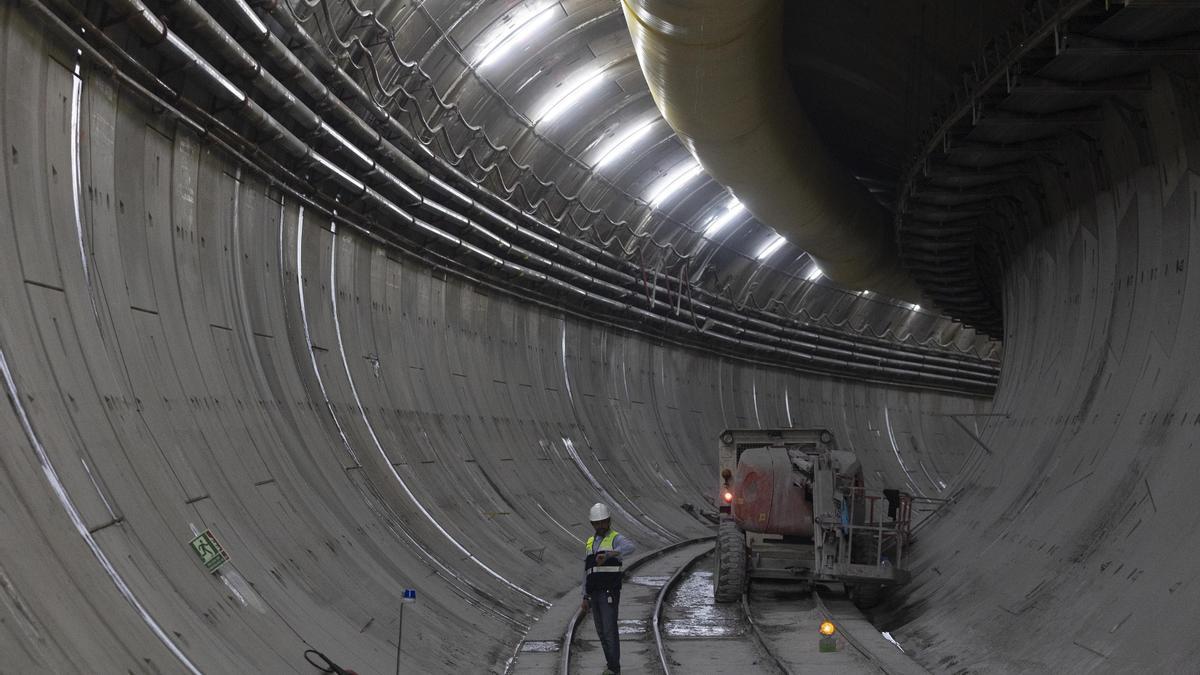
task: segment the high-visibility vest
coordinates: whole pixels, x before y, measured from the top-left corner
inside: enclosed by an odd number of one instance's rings
[[[615,531],[610,529],[597,545],[594,534],[586,540],[585,548],[586,593],[608,590],[619,590],[621,586],[623,566],[618,554],[614,547],[614,542],[619,533]],[[596,555],[599,551],[607,554],[602,565],[596,566]]]

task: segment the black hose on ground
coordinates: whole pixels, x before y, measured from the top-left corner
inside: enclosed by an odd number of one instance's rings
[[[309,649],[304,652],[304,658],[313,666],[323,673],[338,675],[358,675],[354,670],[344,669],[333,662],[324,654],[314,649]],[[313,661],[311,654],[324,663],[324,665]]]

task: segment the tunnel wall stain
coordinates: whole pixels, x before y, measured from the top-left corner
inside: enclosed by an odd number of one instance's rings
[[[618,526],[647,549],[710,530],[683,505],[710,510],[716,432],[725,427],[824,425],[862,456],[872,482],[906,484],[928,496],[947,495],[960,468],[977,449],[942,413],[986,410],[988,401],[818,377],[714,357],[511,300],[389,251],[292,202],[188,132],[165,121],[49,40],[11,3],[0,10],[3,97],[0,226],[0,353],[6,402],[0,411],[0,637],[5,669],[23,672],[118,672],[131,671],[288,672],[306,668],[301,653],[310,644],[360,672],[386,671],[395,659],[396,610],[404,586],[421,592],[405,621],[405,659],[416,672],[501,671],[546,602],[574,593],[585,508],[602,494],[612,499]],[[233,557],[218,577],[204,572],[187,541],[210,528]]]
[[[1197,202],[1200,197],[1199,85],[1193,69],[1154,72],[1152,89],[1136,108],[1105,105],[1103,129],[1093,141],[1072,141],[1058,164],[1041,168],[1048,227],[1013,259],[1006,275],[1006,364],[994,409],[1008,418],[990,418],[983,438],[996,454],[976,456],[964,473],[964,499],[923,539],[921,553],[925,566],[908,599],[916,618],[901,634],[901,643],[916,650],[925,664],[945,672],[1193,672],[1198,649],[1194,640],[1198,538],[1195,499],[1200,458],[1194,448],[1200,423],[1195,352],[1200,280],[1189,268],[1196,251]]]

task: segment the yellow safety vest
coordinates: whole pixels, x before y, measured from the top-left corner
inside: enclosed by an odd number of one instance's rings
[[[595,554],[600,552],[615,553],[614,542],[618,533],[610,529],[596,547],[596,539],[594,535],[588,538],[585,545],[585,569],[587,577],[586,588],[589,593],[598,590],[615,590],[620,588],[623,568],[621,560],[617,556],[607,557],[603,565],[595,565]]]

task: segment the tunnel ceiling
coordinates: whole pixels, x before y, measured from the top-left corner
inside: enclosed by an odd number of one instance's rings
[[[1157,25],[1137,21],[1137,9],[1084,1],[979,3],[969,8],[953,2],[840,3],[833,9],[791,2],[785,23],[785,55],[793,84],[836,156],[894,212],[903,262],[944,316],[871,294],[850,292],[823,281],[814,261],[745,212],[723,187],[709,179],[655,111],[617,4],[608,1],[367,3],[337,0],[271,6],[264,21],[239,2],[164,4],[161,22],[135,0],[122,0],[136,21],[114,21],[102,6],[67,22],[108,27],[117,40],[99,46],[138,80],[187,102],[179,116],[202,127],[220,129],[225,143],[262,171],[405,251],[507,292],[669,339],[737,356],[867,378],[987,390],[995,381],[996,342],[1003,332],[999,282],[1005,254],[1037,226],[1037,199],[1019,184],[1046,153],[1027,144],[1086,128],[1090,121],[1070,112],[1097,99],[996,97],[995,84],[1029,74],[1051,83],[1100,75],[1053,70],[1068,38],[1046,46],[1051,26],[1112,40],[1160,38],[1190,30],[1163,12]],[[926,353],[939,353],[936,371],[923,365]]]
[[[897,232],[904,262],[930,298],[949,313],[996,337],[1005,333],[1001,281],[1007,262],[1045,229],[1048,198],[1039,181],[1062,170],[1063,157],[1081,144],[1093,148],[1103,129],[1105,113],[1146,121],[1142,96],[1150,89],[1152,73],[1192,69],[1192,41],[1200,25],[1194,3],[1165,3],[1134,0],[1118,3],[1075,0],[1031,2],[1011,25],[984,44],[970,68],[918,132],[897,189]],[[1095,177],[1075,175],[1077,180],[1104,180],[1102,165]]]
[[[739,357],[867,379],[988,392],[995,384],[1000,344],[934,311],[826,283],[808,256],[750,217],[724,188],[708,178],[655,111],[617,3],[607,2],[496,2],[356,3],[350,0],[282,3],[251,13],[244,2],[175,3],[140,11],[137,0],[120,0],[131,7],[122,23],[101,6],[61,18],[95,37],[104,25],[107,39],[91,38],[106,63],[162,100],[182,100],[175,116],[207,131],[250,166],[372,237],[497,290],[680,343]]]
[[[710,180],[656,112],[617,4],[610,1],[365,3],[342,0],[276,5],[251,21],[243,3],[231,0],[196,9],[191,3],[164,5],[164,21],[115,22],[100,8],[93,21],[121,37],[112,58],[159,65],[139,75],[192,103],[252,158],[260,168],[414,254],[513,293],[666,338],[739,356],[856,376],[987,390],[995,380],[995,365],[972,363],[996,357],[1002,328],[999,282],[1005,252],[1037,224],[1036,202],[1013,181],[1013,161],[1031,166],[1044,152],[1012,146],[1087,127],[1087,120],[1043,118],[1072,109],[1071,99],[1000,100],[992,92],[1002,64],[1010,84],[1018,67],[1046,67],[1047,26],[1117,31],[1136,9],[1113,8],[1102,2],[954,2],[839,3],[834,8],[789,2],[785,23],[785,60],[798,95],[837,158],[894,211],[903,262],[944,316],[872,294],[849,292],[824,281],[812,260],[748,214],[722,186]],[[963,157],[959,146],[929,164],[935,136],[944,150],[963,137],[986,153]],[[1135,39],[1189,30],[1166,19],[1158,29],[1133,21]],[[943,353],[936,372],[922,365],[926,352]],[[945,123],[966,120],[969,127],[949,130]],[[1043,116],[1040,127],[1021,115]]]
[[[1011,181],[1046,157],[1047,139],[1088,132],[1088,119],[1045,119],[1039,126],[1021,117],[1094,106],[1101,97],[1137,90],[1115,88],[1073,100],[1064,85],[1076,79],[1103,81],[1111,64],[1100,62],[1088,71],[1036,72],[1058,54],[1052,28],[1121,41],[1165,38],[1193,31],[1186,8],[1166,11],[1133,3],[1002,0],[966,4],[947,0],[907,0],[899,2],[786,3],[784,59],[798,96],[831,152],[895,215],[904,263],[939,310],[995,339],[1004,335],[999,280],[1006,251],[1013,250],[1038,223],[1036,200]],[[654,111],[616,3],[448,3],[440,13],[429,10],[440,28],[427,30],[432,54],[443,30],[465,58],[425,58],[487,127],[522,134],[522,159],[549,167],[545,173],[583,186],[600,182],[606,211],[628,217],[647,238],[626,238],[639,265],[649,259],[670,267],[672,255],[648,243],[656,242],[694,253],[703,272],[692,277],[778,298],[803,298],[798,306],[822,301],[803,277],[817,274],[813,262],[743,211],[729,213],[730,196],[700,172]],[[998,62],[1008,64],[1009,82],[1019,72],[1057,88],[1052,93],[1028,80],[1020,97],[996,97]],[[634,204],[653,198],[678,175],[677,191],[649,217]],[[970,139],[937,159],[939,166],[925,166],[934,135],[941,141]],[[991,105],[986,121],[969,118],[951,134],[941,128],[950,118],[961,122],[974,103],[976,113]],[[570,110],[556,110],[549,122],[538,120],[548,105],[561,100],[564,88],[572,90]],[[912,169],[933,173],[933,180],[915,196]],[[760,265],[756,259],[772,241],[781,246]],[[1042,140],[1043,148],[1013,145]],[[1007,164],[1001,173],[980,170]]]
[[[896,184],[913,151],[913,140],[959,81],[963,72],[978,56],[983,46],[1016,19],[1027,0],[996,0],[968,3],[951,0],[900,0],[889,2],[860,1],[829,3],[785,2],[785,61],[797,93],[808,114],[835,155],[890,208],[894,207]]]
[[[340,35],[367,30],[363,43],[375,45],[350,59],[360,68],[400,74],[405,58],[420,72],[399,78],[413,98],[398,105],[422,111],[415,122],[440,132],[429,134],[441,153],[479,171],[493,161],[506,165],[512,180],[499,186],[525,207],[549,205],[541,212],[576,236],[603,244],[652,274],[682,272],[704,288],[777,311],[845,326],[847,308],[879,334],[898,328],[894,307],[913,308],[866,294],[873,304],[853,308],[845,293],[822,278],[815,262],[747,213],[728,192],[705,175],[658,114],[638,66],[619,3],[528,0],[520,2],[426,2],[418,6],[384,3],[356,20],[343,2],[320,6],[306,26],[337,26]],[[784,56],[799,96],[833,151],[888,208],[894,207],[897,176],[912,150],[911,139],[989,37],[1014,19],[1021,3],[1011,0],[968,7],[947,1],[916,0],[896,3],[787,3]],[[937,319],[929,322],[942,343],[962,326]],[[480,146],[480,135],[450,122],[459,112],[490,139]],[[397,49],[393,51],[379,44],[380,25],[388,27]],[[529,164],[537,178],[519,182],[514,164]],[[495,146],[511,148],[514,159],[505,159]],[[602,213],[591,214],[566,194]],[[441,93],[437,102],[427,92],[428,86]],[[923,328],[918,337],[924,342],[933,333]]]
[[[523,2],[425,3],[420,12],[378,10],[381,22],[413,35],[422,26],[422,47],[407,52],[434,76],[435,87],[460,103],[466,115],[499,138],[519,138],[520,160],[548,168],[542,175],[563,184],[600,183],[608,213],[631,220],[644,239],[615,227],[639,261],[671,266],[673,256],[650,244],[655,241],[695,255],[698,264],[737,289],[753,288],[770,298],[774,288],[791,298],[809,288],[796,278],[817,274],[804,252],[778,242],[773,231],[742,210],[728,210],[736,201],[703,173],[695,173],[693,160],[658,115],[638,66],[618,2],[553,2],[529,0]],[[1020,0],[965,5],[948,1],[913,0],[893,3],[786,3],[785,59],[801,101],[834,152],[886,206],[894,206],[897,179],[912,152],[912,139],[988,40],[1019,16]],[[647,221],[637,209],[637,201],[651,202],[680,175],[675,191]],[[761,271],[756,259],[774,242],[778,246]],[[571,106],[554,108],[565,97]],[[550,189],[533,190],[544,198]]]

